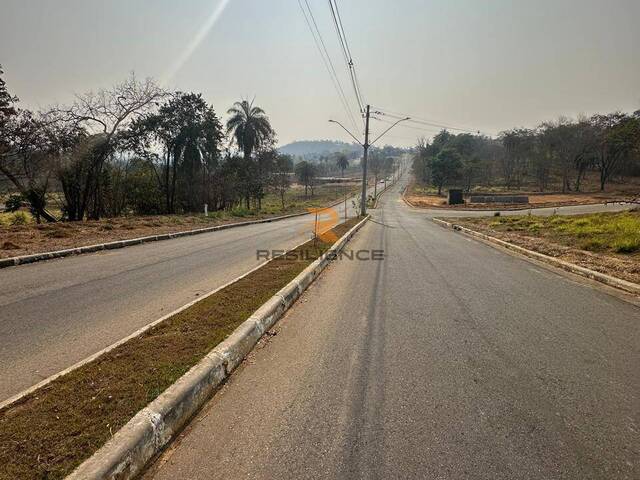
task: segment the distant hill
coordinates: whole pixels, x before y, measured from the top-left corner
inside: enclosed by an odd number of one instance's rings
[[[303,158],[307,160],[316,160],[320,158],[334,153],[343,152],[350,157],[360,155],[362,147],[354,143],[350,144],[345,142],[329,140],[314,140],[310,141],[296,141],[283,146],[278,149],[281,153]]]
[[[359,159],[362,154],[362,147],[355,143],[349,143],[331,140],[310,140],[308,141],[296,141],[283,146],[278,149],[281,153],[290,155],[299,160],[303,159],[309,161],[317,161],[339,152],[345,153],[349,159]],[[370,152],[379,152],[386,156],[398,156],[411,151],[410,149],[399,148],[386,145],[382,148],[376,147],[372,147]]]

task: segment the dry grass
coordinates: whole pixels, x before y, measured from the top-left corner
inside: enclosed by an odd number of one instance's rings
[[[120,428],[142,408],[155,398],[187,371],[245,320],[261,305],[296,276],[310,263],[331,245],[320,241],[315,247],[311,241],[298,249],[298,255],[275,259],[259,270],[191,307],[90,363],[62,377],[0,412],[0,478],[4,480],[53,479],[63,478],[98,449]],[[333,229],[339,238],[359,220],[354,219]]]

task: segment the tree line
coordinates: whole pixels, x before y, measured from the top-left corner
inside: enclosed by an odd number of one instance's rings
[[[19,107],[19,99],[9,92],[0,68],[0,173],[30,208],[38,222],[60,220],[51,213],[50,202],[53,197],[59,204],[63,220],[77,221],[129,214],[168,214],[202,211],[204,203],[212,210],[230,210],[238,207],[260,209],[264,196],[270,191],[280,194],[284,206],[284,192],[289,186],[294,167],[292,158],[275,150],[276,135],[264,110],[248,100],[237,101],[226,113],[230,116],[224,125],[213,107],[198,93],[165,91],[151,79],[141,81],[132,74],[125,81],[110,88],[78,95],[72,105],[53,107],[40,113]]]
[[[436,187],[439,195],[445,186],[456,186],[468,191],[477,186],[489,187],[500,186],[517,189],[534,186],[541,192],[557,189],[563,192],[580,192],[584,185],[585,176],[590,172],[597,172],[599,187],[602,192],[616,176],[640,176],[640,110],[632,114],[619,112],[582,117],[576,120],[565,118],[543,123],[534,129],[518,128],[501,132],[497,138],[464,133],[454,134],[444,130],[439,133],[429,142],[421,139],[416,146],[413,163],[414,176],[420,183]]]

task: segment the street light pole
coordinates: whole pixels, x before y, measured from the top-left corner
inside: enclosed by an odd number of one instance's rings
[[[366,108],[365,127],[365,141],[363,145],[364,153],[363,151],[362,170],[363,177],[362,180],[361,215],[363,218],[366,214],[367,200],[367,166],[368,160],[369,138],[370,107],[368,104]]]
[[[410,116],[397,121],[389,127],[377,137],[373,141],[369,142],[370,105],[367,105],[365,113],[365,135],[364,144],[359,141],[346,127],[336,120],[329,120],[329,122],[338,124],[345,131],[359,144],[363,147],[363,152],[362,167],[363,171],[361,201],[361,216],[366,216],[367,192],[367,169],[368,153],[369,147],[373,144],[398,124],[402,122],[410,119]]]

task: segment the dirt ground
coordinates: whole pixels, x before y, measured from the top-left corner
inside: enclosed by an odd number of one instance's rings
[[[631,201],[634,197],[629,195],[610,193],[590,193],[568,194],[554,193],[544,194],[536,193],[534,194],[529,194],[529,203],[525,204],[506,204],[494,203],[490,204],[472,203],[466,203],[463,205],[446,205],[446,197],[434,195],[426,195],[406,194],[405,199],[412,205],[416,207],[425,208],[462,209],[493,210],[498,209],[522,209],[548,207],[554,207],[576,205],[597,204],[610,202]]]
[[[176,216],[125,217],[95,221],[75,222],[60,222],[52,224],[0,226],[0,258],[5,258],[44,252],[127,239],[203,228],[228,223],[233,223],[266,217],[269,215],[257,215],[250,218],[244,218],[231,216],[222,218],[198,216]]]
[[[529,204],[506,204],[494,203],[490,204],[474,203],[468,203],[468,194],[465,194],[465,205],[447,205],[446,195],[438,195],[430,188],[420,187],[411,182],[405,194],[405,199],[414,207],[424,208],[463,209],[485,210],[506,209],[524,209],[546,207],[554,207],[575,205],[596,204],[611,202],[629,201],[640,197],[640,182],[637,178],[624,183],[608,185],[606,191],[602,192],[598,189],[591,178],[589,182],[585,182],[584,192],[571,193],[552,192],[544,193],[520,189],[491,191],[485,193],[493,194],[529,195]],[[482,194],[482,189],[478,187],[472,194]]]
[[[547,234],[544,230],[536,231],[518,231],[508,227],[504,228],[495,225],[495,218],[471,219],[459,219],[455,218],[448,221],[492,236],[525,248],[558,258],[577,265],[635,283],[640,284],[640,252],[636,251],[632,253],[623,254],[614,252],[611,248],[599,248],[600,251],[589,251],[584,248],[589,248],[589,238],[555,237]],[[640,218],[640,212],[635,214]],[[581,221],[577,219],[573,221]]]

